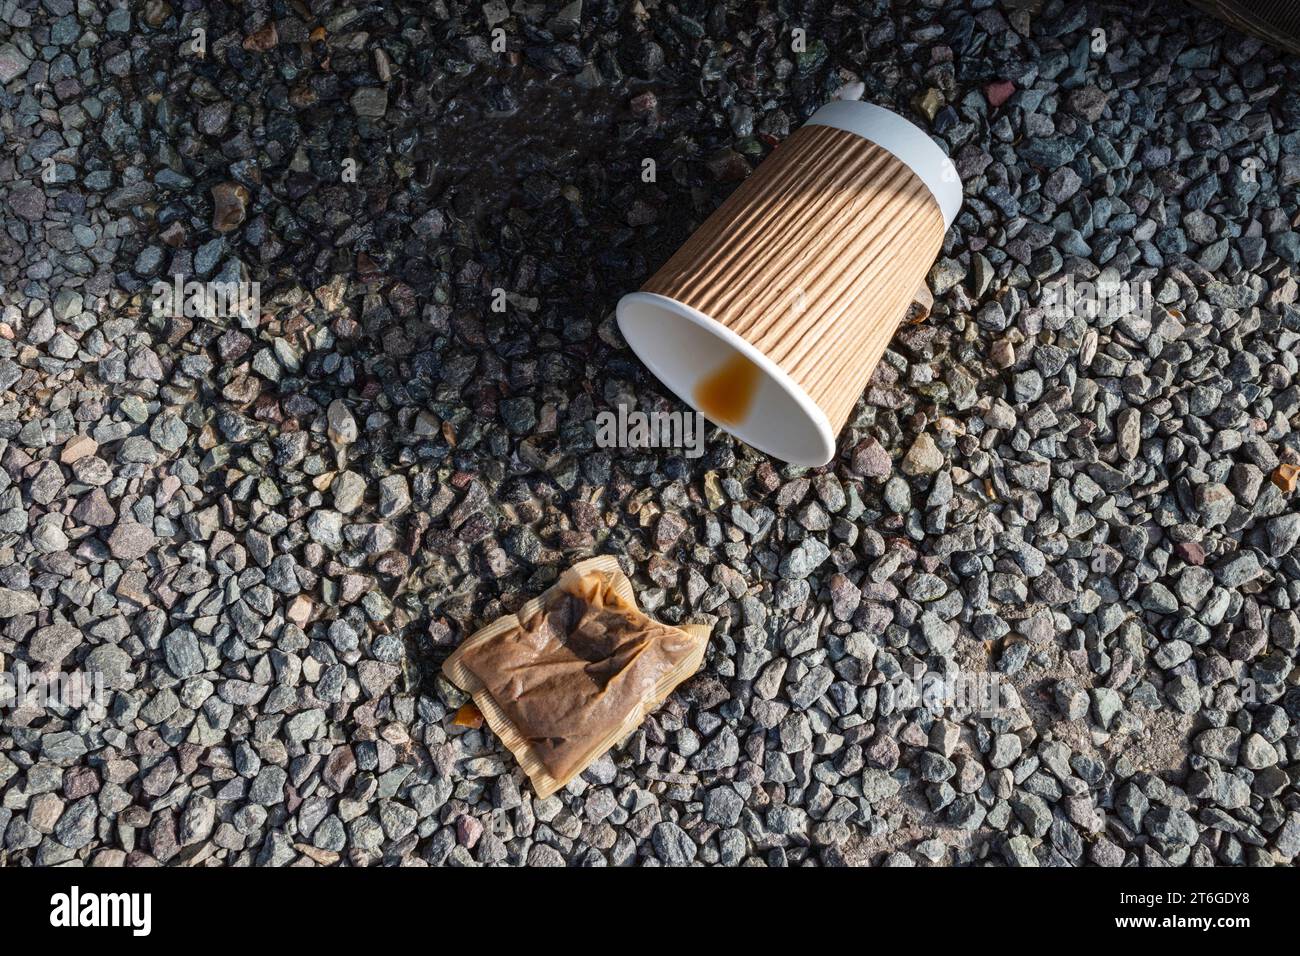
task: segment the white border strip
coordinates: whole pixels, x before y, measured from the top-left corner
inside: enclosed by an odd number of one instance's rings
[[[879,145],[893,154],[916,173],[933,195],[942,213],[945,231],[949,228],[962,204],[963,194],[960,178],[951,160],[926,132],[892,111],[861,101],[837,100],[826,104],[816,111],[805,125],[825,125],[852,133]]]

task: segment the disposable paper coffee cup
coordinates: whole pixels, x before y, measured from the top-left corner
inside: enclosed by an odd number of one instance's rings
[[[837,101],[825,106],[780,145],[639,291],[624,296],[616,306],[620,330],[631,347],[652,372],[680,398],[753,447],[791,463],[816,467],[834,457],[835,441],[936,256],[962,201],[961,183],[943,150],[922,130],[888,110],[861,102]],[[742,388],[747,375],[754,383],[749,400],[718,404],[733,377]]]

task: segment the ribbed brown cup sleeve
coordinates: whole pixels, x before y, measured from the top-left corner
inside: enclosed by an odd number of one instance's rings
[[[940,207],[919,177],[890,152],[854,134],[829,126],[807,125],[794,132],[727,199],[643,287],[697,309],[736,332],[782,368],[825,413],[835,433],[842,428],[939,251],[945,233]]]

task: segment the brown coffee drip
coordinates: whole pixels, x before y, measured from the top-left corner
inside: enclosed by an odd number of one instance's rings
[[[694,400],[699,410],[708,418],[719,424],[732,426],[739,425],[748,416],[761,379],[761,373],[758,367],[744,355],[737,352],[715,371],[699,382],[693,393]]]

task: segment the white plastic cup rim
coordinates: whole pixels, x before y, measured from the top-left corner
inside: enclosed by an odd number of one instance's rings
[[[684,303],[660,294],[639,291],[622,296],[616,310],[618,325],[625,340],[651,372],[687,405],[698,407],[692,392],[699,383],[738,351],[763,373],[750,409],[740,424],[714,423],[760,451],[795,465],[817,467],[827,463],[835,456],[836,436],[826,414],[800,385],[766,355],[718,320]],[[962,188],[954,167],[942,149],[921,129],[889,110],[859,101],[832,101],[817,111],[806,125],[825,125],[851,132],[886,149],[914,171],[934,196],[947,230],[961,206]]]
[[[835,100],[818,109],[805,125],[825,125],[855,134],[886,149],[911,169],[929,189],[941,211],[945,231],[950,227],[962,203],[963,194],[960,178],[952,161],[927,133],[897,113],[869,103],[850,100]]]
[[[835,434],[826,415],[799,384],[766,355],[728,327],[688,305],[657,293],[635,292],[622,296],[616,308],[620,331],[632,349],[655,376],[688,405],[695,407],[694,386],[738,351],[763,373],[750,410],[741,424],[713,422],[759,450],[796,465],[819,466],[828,463],[835,454]]]

